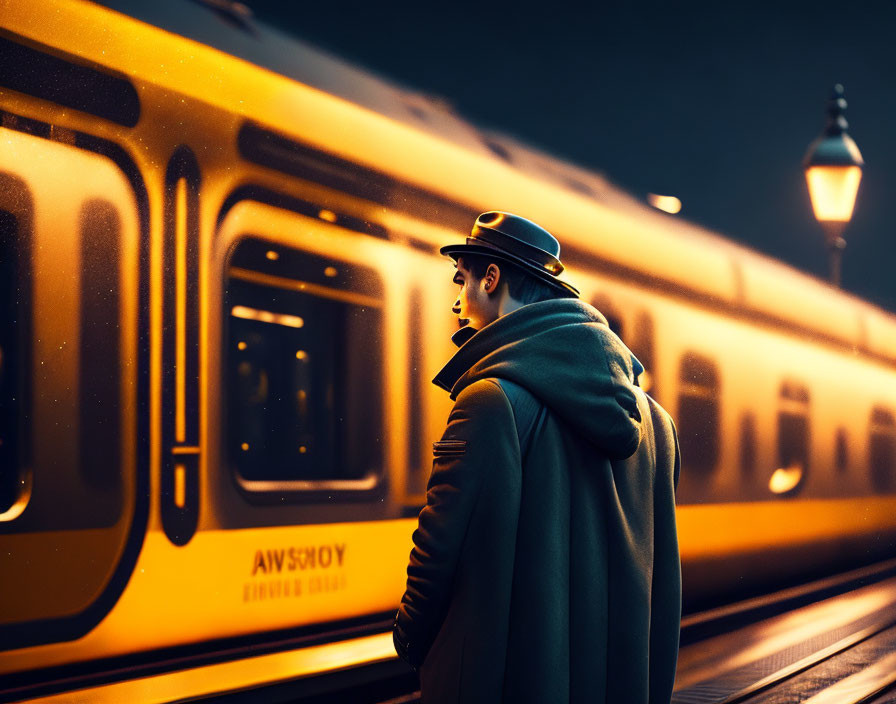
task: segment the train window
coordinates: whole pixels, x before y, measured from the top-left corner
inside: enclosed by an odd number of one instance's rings
[[[778,427],[778,467],[770,479],[769,488],[774,494],[789,495],[796,493],[805,483],[809,469],[809,393],[807,388],[798,382],[786,381],[782,384],[779,396]]]
[[[653,397],[657,398],[656,382],[654,368],[655,359],[654,346],[654,332],[652,318],[648,313],[642,312],[637,317],[630,346],[632,351],[642,364],[645,370],[639,378],[639,384],[644,391],[650,393]]]
[[[699,475],[707,475],[715,468],[719,455],[720,382],[716,366],[708,357],[695,353],[686,353],[681,361],[679,378],[680,384],[677,419],[682,460],[687,470]]]
[[[607,295],[599,294],[592,299],[591,304],[593,306],[603,314],[606,319],[611,330],[622,339],[623,337],[623,320],[617,309],[616,309]]]
[[[594,193],[592,189],[589,185],[578,179],[564,175],[563,180],[568,187],[582,194],[589,196],[594,196]]]
[[[140,102],[136,89],[130,81],[124,78],[107,74],[94,68],[75,63],[0,36],[0,53],[4,58],[5,66],[23,68],[3,70],[0,74],[0,83],[14,90],[103,118],[128,127],[133,127],[138,123],[140,115]]]
[[[429,116],[425,110],[418,105],[413,104],[406,102],[405,106],[410,113],[416,118],[422,121],[427,122],[429,121]]]
[[[234,249],[228,267],[225,302],[226,320],[227,456],[243,487],[253,491],[371,489],[382,471],[382,283],[371,268],[270,244],[255,238],[245,238]]]
[[[837,430],[835,456],[836,468],[838,472],[845,472],[848,468],[848,437],[846,429],[841,427]]]
[[[870,427],[869,450],[869,460],[872,484],[877,491],[891,492],[896,488],[896,418],[891,410],[878,406],[872,410]]]
[[[748,412],[741,417],[740,440],[740,470],[743,478],[748,478],[753,477],[756,467],[756,454],[757,436],[754,413]]]
[[[512,160],[511,154],[506,147],[496,141],[487,138],[483,138],[485,145],[498,157],[505,161],[511,162]]]
[[[27,345],[30,335],[26,328],[30,319],[29,306],[26,300],[30,288],[28,239],[21,236],[17,218],[9,212],[0,211],[0,322],[0,520],[11,520],[21,513],[23,496],[29,478],[25,476],[24,443],[21,420],[28,413],[22,407],[25,401],[27,372],[25,368]]]

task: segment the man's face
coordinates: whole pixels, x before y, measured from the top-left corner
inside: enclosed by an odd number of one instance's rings
[[[452,310],[458,317],[459,328],[468,325],[478,330],[498,318],[499,303],[496,289],[497,283],[497,277],[488,275],[479,280],[464,265],[463,257],[459,257],[457,261],[457,268],[453,280],[460,288]]]

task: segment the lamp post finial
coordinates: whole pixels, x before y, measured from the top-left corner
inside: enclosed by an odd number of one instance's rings
[[[836,136],[844,133],[849,126],[844,114],[848,104],[844,96],[844,87],[839,83],[834,86],[831,97],[828,101],[827,110],[828,122],[825,130],[825,134],[831,136]]]

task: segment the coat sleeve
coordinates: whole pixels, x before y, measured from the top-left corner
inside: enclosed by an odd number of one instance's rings
[[[393,624],[393,641],[397,653],[416,670],[422,664],[442,624],[450,602],[453,583],[466,535],[485,475],[494,462],[519,462],[519,446],[511,407],[502,390],[494,380],[482,379],[465,388],[458,396],[442,438],[433,445],[433,468],[427,485],[426,504],[419,515],[407,572],[407,585]]]
[[[654,556],[650,629],[650,679],[649,684],[650,702],[669,702],[673,690],[679,645],[681,609],[681,571],[675,509],[676,495],[681,463],[679,443],[674,423],[670,416],[651,400],[656,447],[656,478],[654,498]]]

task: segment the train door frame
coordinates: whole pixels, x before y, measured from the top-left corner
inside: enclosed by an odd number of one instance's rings
[[[123,590],[134,567],[144,537],[148,512],[148,406],[149,384],[148,337],[148,263],[149,239],[147,197],[141,174],[124,150],[114,142],[4,112],[2,122],[10,137],[3,142],[5,146],[30,144],[29,149],[57,153],[59,164],[81,159],[81,174],[86,163],[94,164],[106,174],[103,178],[78,180],[75,187],[96,191],[91,201],[83,201],[76,240],[83,251],[74,261],[87,257],[92,261],[100,257],[108,270],[108,256],[95,248],[104,244],[104,232],[115,233],[126,253],[120,255],[121,297],[111,299],[118,314],[131,316],[129,322],[115,321],[126,329],[128,360],[122,390],[131,400],[122,403],[122,462],[133,469],[122,472],[124,491],[121,512],[110,530],[117,531],[115,554],[90,597],[68,611],[29,620],[19,620],[0,626],[0,642],[5,649],[75,638],[89,631],[109,612]],[[100,565],[93,545],[90,559],[59,562],[44,577],[52,576],[55,583],[66,585],[78,580],[77,574],[64,574]],[[55,536],[55,550],[37,552],[54,558],[66,544],[75,553],[75,540],[88,534],[42,530],[34,534],[36,540]],[[46,206],[48,196],[42,195],[52,179],[42,174],[37,192],[44,205],[36,208],[34,234],[50,228],[47,214],[39,211]],[[85,321],[87,313],[80,296],[89,296],[89,288],[79,293],[77,324],[83,327],[95,321]],[[109,360],[88,368],[87,374],[108,373]],[[16,158],[17,170],[39,168],[27,159]],[[38,594],[22,582],[25,573],[19,571],[20,579],[6,583]],[[93,442],[80,462],[95,462]],[[53,207],[67,207],[57,193]],[[86,232],[95,227],[105,228],[96,237]],[[25,520],[29,510],[25,508],[15,519]],[[66,219],[52,221],[58,228]],[[97,305],[104,305],[103,298],[96,298]],[[115,345],[105,351],[115,354]],[[73,509],[78,505],[73,499],[69,504]],[[110,368],[121,369],[115,361]],[[34,274],[46,278],[46,272]],[[86,208],[94,202],[97,208]],[[97,192],[97,183],[104,186]]]

